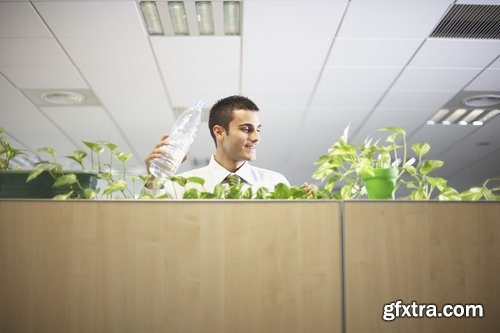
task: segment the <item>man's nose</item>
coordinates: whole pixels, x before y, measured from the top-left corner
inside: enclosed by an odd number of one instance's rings
[[[260,133],[257,131],[253,131],[250,135],[250,139],[252,142],[256,142],[260,140]]]

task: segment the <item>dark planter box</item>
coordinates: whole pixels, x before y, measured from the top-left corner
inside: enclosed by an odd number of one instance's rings
[[[29,182],[25,181],[32,170],[0,170],[0,198],[21,198],[25,199],[44,198],[42,199],[51,198],[57,195],[67,193],[71,190],[70,186],[54,187],[52,186],[55,181],[48,172],[44,172],[34,179]],[[95,190],[97,186],[97,174],[88,172],[78,171],[66,171],[65,174],[75,174],[79,182],[83,188],[91,188]],[[82,191],[76,186],[73,188],[74,194],[72,197],[76,197],[78,194],[82,195]]]

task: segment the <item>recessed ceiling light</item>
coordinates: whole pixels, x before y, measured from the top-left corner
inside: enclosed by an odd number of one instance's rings
[[[484,95],[476,95],[470,96],[466,98],[463,100],[463,104],[470,107],[479,108],[485,108],[492,107],[496,105],[500,104],[500,95],[488,94]]]
[[[67,91],[48,91],[50,92],[45,92],[41,94],[41,98],[46,101],[53,104],[58,105],[77,105],[82,103],[85,101],[85,97],[81,94],[75,92]]]

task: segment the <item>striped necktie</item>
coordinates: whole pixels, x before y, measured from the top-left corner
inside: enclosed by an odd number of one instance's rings
[[[240,183],[242,179],[236,174],[229,174],[225,179],[226,183],[228,183],[231,187],[240,184]]]

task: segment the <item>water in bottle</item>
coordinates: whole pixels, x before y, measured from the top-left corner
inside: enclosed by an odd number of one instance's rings
[[[200,125],[202,117],[202,110],[204,103],[199,100],[197,103],[184,111],[175,122],[169,134],[169,144],[160,148],[163,150],[162,156],[154,159],[150,165],[150,170],[151,174],[158,178],[166,178],[175,174],[188,150],[190,145],[194,141]]]

